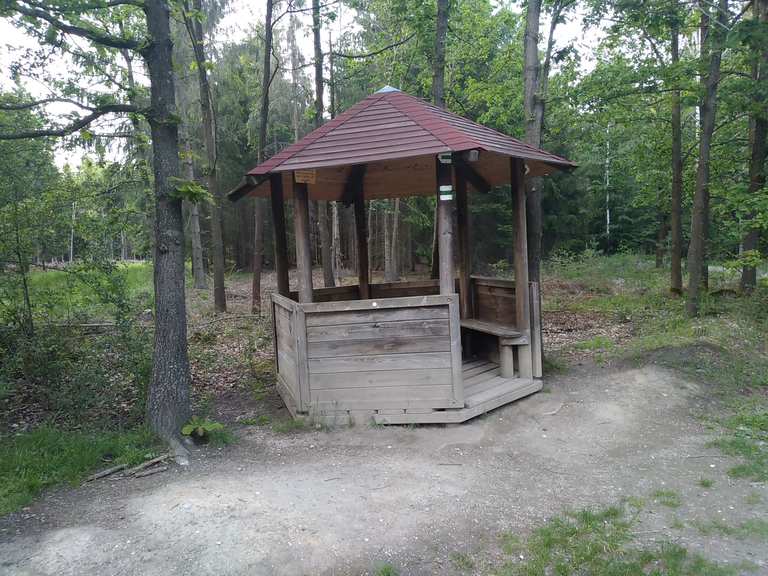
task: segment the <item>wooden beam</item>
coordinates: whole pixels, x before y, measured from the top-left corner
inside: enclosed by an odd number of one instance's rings
[[[454,174],[456,193],[457,226],[459,259],[459,290],[461,319],[470,318],[472,314],[471,307],[470,279],[471,271],[471,250],[469,242],[469,220],[468,205],[467,182],[463,174],[455,165]],[[459,155],[454,154],[454,159]]]
[[[273,223],[274,253],[278,293],[283,296],[288,296],[289,292],[288,258],[287,253],[287,244],[284,209],[284,199],[282,177],[279,173],[270,175],[271,199],[271,207]]]
[[[345,185],[344,198],[346,202],[351,200],[354,204],[355,225],[357,246],[359,297],[362,301],[370,298],[369,264],[368,255],[368,234],[363,182],[366,165],[353,166],[349,179]]]
[[[510,158],[510,181],[514,215],[515,231],[514,254],[515,285],[516,321],[518,330],[524,333],[530,342],[530,307],[528,273],[528,258],[526,212],[526,195],[524,177],[524,163],[521,159]],[[521,378],[532,378],[533,373],[531,345],[529,344],[518,348],[518,365]]]
[[[438,237],[440,295],[447,295],[455,293],[453,257],[453,218],[454,194],[452,182],[451,156],[447,155],[448,162],[441,161],[440,157],[436,156],[438,219],[437,223]]]
[[[294,221],[296,244],[299,302],[313,302],[313,291],[309,221],[309,197],[307,185],[303,183],[296,183],[294,173],[293,185],[294,207]]]
[[[461,174],[464,179],[470,182],[474,189],[479,192],[485,193],[490,191],[491,186],[484,177],[477,172],[472,165],[465,160],[460,154],[454,154],[454,160],[456,172]]]

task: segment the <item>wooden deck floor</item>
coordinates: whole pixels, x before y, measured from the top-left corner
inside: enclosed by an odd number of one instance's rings
[[[377,424],[452,423],[463,422],[518,399],[538,391],[542,388],[542,380],[514,378],[503,378],[499,376],[500,370],[498,364],[485,360],[464,361],[463,367],[465,406],[461,408],[429,411],[407,410],[394,413],[379,413],[373,417]]]

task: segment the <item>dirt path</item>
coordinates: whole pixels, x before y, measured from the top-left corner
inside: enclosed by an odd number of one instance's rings
[[[586,365],[549,380],[544,392],[461,426],[407,428],[362,428],[277,434],[266,428],[242,428],[236,446],[199,452],[190,468],[143,479],[104,481],[79,488],[54,490],[25,512],[0,520],[0,574],[103,574],[172,576],[192,573],[226,575],[373,574],[382,563],[391,563],[404,575],[482,573],[502,560],[497,540],[504,531],[523,535],[555,513],[597,504],[611,504],[628,497],[646,500],[637,536],[644,541],[674,541],[721,563],[737,564],[748,559],[760,573],[768,573],[767,542],[704,533],[695,526],[714,521],[735,525],[749,519],[766,517],[768,497],[766,486],[730,480],[725,471],[734,463],[706,445],[710,433],[694,415],[704,407],[706,391],[659,367],[615,368]],[[675,509],[654,501],[652,494],[661,489],[679,493],[681,505]],[[471,557],[475,567],[464,572],[450,560],[457,552]],[[715,481],[710,489],[699,486],[702,477]]]

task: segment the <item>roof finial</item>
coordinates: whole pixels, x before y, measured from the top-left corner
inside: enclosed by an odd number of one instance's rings
[[[385,85],[385,86],[378,90],[376,93],[400,92],[400,90],[391,86],[387,85]]]

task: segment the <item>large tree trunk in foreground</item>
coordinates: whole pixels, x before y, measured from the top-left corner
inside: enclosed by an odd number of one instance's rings
[[[185,22],[193,49],[198,77],[202,118],[203,133],[207,159],[206,176],[209,191],[213,198],[211,210],[211,248],[213,260],[214,304],[216,312],[225,312],[227,306],[224,279],[225,270],[221,199],[217,174],[217,155],[214,107],[207,70],[207,60],[204,45],[204,35],[202,23],[199,19],[185,14]],[[194,0],[194,9],[198,14],[202,14],[202,7],[201,0]]]
[[[181,426],[190,418],[190,378],[187,351],[187,326],[185,300],[184,238],[181,200],[174,195],[174,178],[179,177],[178,130],[176,118],[172,48],[169,21],[169,6],[164,0],[147,0],[144,5],[151,40],[144,53],[151,84],[151,100],[152,112],[150,119],[154,165],[155,195],[154,252],[155,330],[152,382],[149,387],[147,403],[148,423],[156,433],[177,448],[181,446],[178,440]]]
[[[262,90],[260,106],[258,164],[264,160],[267,139],[269,108],[269,93],[271,81],[271,65],[273,34],[272,18],[273,14],[273,0],[267,0],[265,20],[265,33],[262,75]],[[254,205],[254,249],[252,263],[252,302],[251,307],[252,313],[258,313],[261,308],[261,282],[263,259],[263,222],[264,218],[263,202],[262,198],[255,198]]]
[[[433,101],[435,105],[441,108],[445,108],[445,64],[446,42],[450,2],[446,0],[437,0],[436,30],[435,43],[435,54],[433,66],[433,78],[432,83]],[[438,206],[436,203],[434,215],[431,272],[429,277],[436,279],[439,275],[439,251],[438,228]]]
[[[672,183],[670,217],[671,249],[671,262],[670,291],[675,294],[682,294],[682,207],[683,179],[681,97],[680,90],[676,89],[672,93]],[[679,24],[674,16],[671,32],[671,52],[672,66],[676,67],[679,62]],[[680,81],[675,79],[676,84]]]
[[[700,296],[706,277],[704,270],[707,265],[707,254],[709,207],[710,163],[711,143],[715,125],[717,88],[720,78],[721,57],[725,40],[724,30],[727,26],[727,16],[728,0],[719,0],[716,25],[710,27],[708,3],[701,5],[701,34],[702,94],[699,108],[700,122],[699,156],[692,212],[691,236],[688,254],[689,287],[686,308],[688,315],[697,316],[699,312]]]
[[[754,112],[750,125],[750,136],[751,148],[748,191],[753,196],[759,193],[765,185],[766,181],[765,161],[768,150],[766,143],[768,132],[768,109],[765,92],[768,81],[768,44],[767,42],[753,64],[752,77],[755,84]],[[757,285],[757,272],[755,266],[743,266],[740,285],[743,292],[751,292]],[[746,232],[742,245],[743,251],[754,251],[758,250],[760,235],[758,227],[753,227]],[[754,0],[755,19],[765,27],[768,23],[768,0]],[[749,214],[749,221],[753,220],[755,214]]]

